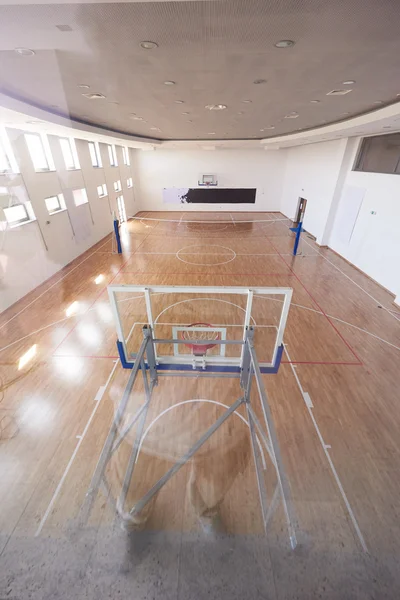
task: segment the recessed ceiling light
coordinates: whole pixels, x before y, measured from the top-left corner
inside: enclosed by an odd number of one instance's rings
[[[266,130],[270,130],[275,129],[275,126],[270,126],[263,128]]]
[[[259,84],[263,84],[267,83],[267,80],[265,79],[257,79],[252,82],[257,85]]]
[[[372,103],[377,104],[383,104],[383,101],[375,101]]]
[[[293,111],[293,112],[288,113],[284,118],[287,119],[293,119],[298,117],[299,115],[298,113]]]
[[[278,48],[286,48],[291,47],[295,45],[295,42],[291,40],[280,40],[273,45]]]
[[[143,118],[139,116],[137,116],[133,114],[134,115],[130,115],[130,117],[132,120],[136,120],[143,121]]]
[[[213,132],[208,132],[208,135],[214,135],[217,133]]]
[[[182,100],[175,100],[174,102],[178,104],[182,104],[185,102]]]
[[[211,110],[217,111],[226,109],[227,107],[227,105],[223,104],[210,104],[205,106],[206,109]]]
[[[90,87],[89,85],[85,84],[78,84],[77,87],[83,89],[89,89]]]
[[[152,41],[142,41],[141,43],[140,41],[140,46],[144,49],[148,50],[157,48],[158,46],[158,44]]]
[[[96,100],[99,99],[105,99],[106,97],[106,96],[100,93],[83,93],[82,95],[87,98],[90,99]]]
[[[247,99],[241,101],[244,103],[252,103],[252,101]]]
[[[345,85],[351,85],[356,83],[356,81],[354,80],[345,80],[347,81],[343,81],[342,84]]]
[[[154,131],[156,131],[160,132],[162,130],[157,127],[151,127],[150,129]]]
[[[236,114],[241,115],[245,114],[244,113],[243,111],[240,111]]]
[[[347,112],[343,112],[345,113],[342,113],[342,115],[348,115],[351,113]]]
[[[327,93],[326,95],[331,96],[340,96],[345,95],[351,92],[353,90],[349,89],[334,89]]]
[[[32,50],[27,48],[19,47],[20,48],[15,48],[14,51],[18,54],[22,56],[30,56],[35,55],[35,52]]]
[[[187,112],[182,112],[183,115],[188,115],[191,113]]]
[[[383,129],[387,129],[391,128],[391,126],[384,126]]]
[[[175,82],[173,81],[164,81],[164,83],[163,81],[164,85],[168,85],[169,86],[175,85]]]
[[[320,103],[320,100],[312,100],[309,102],[314,103]]]

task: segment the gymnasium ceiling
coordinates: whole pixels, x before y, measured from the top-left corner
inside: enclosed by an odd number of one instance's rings
[[[254,140],[286,135],[339,122],[400,101],[400,4],[397,0],[227,0],[93,2],[49,3],[35,4],[30,0],[10,5],[0,0],[0,91],[7,96],[45,110],[50,116],[62,116],[107,130],[111,133],[163,140]],[[274,45],[281,40],[292,40],[294,45],[282,49]],[[145,49],[140,44],[145,41],[156,42],[154,49]],[[227,105],[225,110],[208,110],[206,105]],[[326,95],[333,90],[352,90],[343,95]],[[91,100],[82,94],[102,94],[104,98]],[[17,48],[32,50],[26,56],[15,52]]]

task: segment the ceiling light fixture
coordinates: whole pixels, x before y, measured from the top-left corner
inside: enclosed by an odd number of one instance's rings
[[[163,81],[164,85],[172,86],[176,84],[175,83],[174,81],[167,80],[169,81],[164,81],[164,83]]]
[[[87,98],[90,99],[96,100],[99,99],[105,99],[106,97],[106,96],[100,93],[83,93],[82,95]]]
[[[22,56],[31,56],[35,55],[35,52],[32,50],[28,48],[18,47],[20,48],[15,48],[14,51],[18,54]]]
[[[378,105],[383,104],[383,101],[374,101],[373,103]]]
[[[148,50],[154,49],[158,47],[158,45],[156,42],[150,41],[141,41],[140,44],[141,48]]]
[[[188,115],[191,113],[187,112],[182,112],[182,115]]]
[[[208,135],[216,135],[216,133],[214,132],[209,132]]]
[[[293,47],[295,44],[295,42],[291,40],[280,40],[274,44],[275,47],[280,48],[284,48]]]
[[[298,117],[299,115],[298,113],[293,111],[293,112],[288,113],[284,118],[287,119],[293,119]]]
[[[182,100],[175,100],[174,102],[178,104],[182,104],[185,102]]]
[[[326,95],[331,96],[340,96],[345,95],[351,92],[353,90],[351,89],[334,89],[327,93]]]
[[[242,103],[252,103],[252,101],[247,99],[243,100],[242,99]]]
[[[345,85],[351,85],[356,83],[356,81],[354,80],[345,80],[347,81],[343,81],[342,84]]]
[[[275,129],[275,126],[267,126],[269,127],[265,127],[264,130],[270,130]]]
[[[152,127],[149,129],[160,132],[162,130],[157,127]]]
[[[143,118],[139,116],[134,115],[130,115],[130,118],[133,120],[143,121]]]
[[[260,85],[258,84],[263,84],[267,83],[267,80],[265,79],[257,79],[253,81],[253,84]]]
[[[244,113],[243,111],[240,111],[236,114],[241,115],[245,114]]]
[[[320,100],[310,100],[311,103],[320,103]]]
[[[85,84],[78,84],[77,87],[83,89],[89,89],[90,87],[89,85]]]
[[[227,108],[227,105],[223,104],[209,104],[205,106],[206,109],[215,111],[224,110]]]

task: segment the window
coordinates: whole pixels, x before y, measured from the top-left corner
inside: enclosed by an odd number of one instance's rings
[[[127,186],[128,188],[132,188],[133,186],[133,181],[131,177],[127,179]]]
[[[121,223],[126,221],[127,220],[125,206],[123,197],[122,195],[117,197],[117,203],[119,216],[119,220]]]
[[[63,194],[58,194],[58,195],[46,198],[45,201],[46,207],[50,215],[54,214],[61,211],[66,210],[66,207],[64,199]]]
[[[121,182],[119,179],[118,181],[114,182],[114,188],[115,192],[118,192],[122,190]]]
[[[24,204],[16,204],[12,206],[3,209],[6,220],[10,227],[15,227],[24,223],[30,222],[36,219],[32,209],[30,201]]]
[[[19,169],[13,153],[12,147],[8,138],[5,128],[0,128],[0,173],[12,172],[13,173],[19,173]]]
[[[88,203],[88,199],[85,187],[81,189],[73,190],[73,194],[74,200],[75,205],[78,206]]]
[[[60,144],[65,164],[67,170],[71,170],[80,169],[79,161],[76,149],[75,140],[71,138],[60,138]]]
[[[108,152],[110,164],[110,166],[118,166],[118,163],[117,158],[115,145],[108,145]]]
[[[90,142],[88,143],[90,156],[91,158],[92,166],[98,168],[102,167],[102,164],[101,157],[99,144],[96,140],[96,142]]]
[[[45,134],[25,134],[25,138],[34,168],[36,172],[55,170],[54,162],[51,153],[47,137]]]
[[[97,190],[99,198],[101,198],[107,196],[107,187],[105,183],[104,184],[97,186]]]
[[[400,174],[400,134],[395,134],[383,135],[363,139],[359,151],[354,168],[355,171],[359,171],[390,174]]]
[[[130,162],[129,149],[126,147],[122,147],[123,160],[125,165],[128,166],[130,166]]]

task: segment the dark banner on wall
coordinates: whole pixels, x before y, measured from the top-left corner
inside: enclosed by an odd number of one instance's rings
[[[163,189],[163,199],[165,203],[182,204],[200,204],[204,203],[211,204],[254,204],[256,197],[256,188],[168,188]]]

